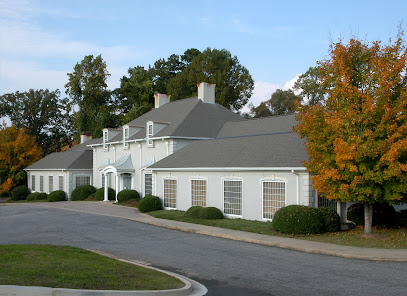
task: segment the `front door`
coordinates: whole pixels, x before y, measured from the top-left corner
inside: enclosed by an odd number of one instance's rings
[[[131,174],[123,174],[123,189],[131,189]]]

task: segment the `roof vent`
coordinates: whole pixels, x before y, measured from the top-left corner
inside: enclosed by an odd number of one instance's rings
[[[155,108],[158,108],[165,104],[170,102],[170,99],[171,95],[156,93],[154,94],[155,102]]]
[[[92,133],[88,132],[82,132],[80,136],[80,142],[81,144],[87,141],[92,139]]]
[[[215,88],[216,84],[212,84],[204,82],[197,84],[198,88],[198,98],[204,102],[205,103],[215,104]]]

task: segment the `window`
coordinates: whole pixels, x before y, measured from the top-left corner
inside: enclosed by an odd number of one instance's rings
[[[127,173],[126,173],[122,175],[123,179],[123,189],[131,189],[132,185],[131,187],[132,181],[132,175]]]
[[[149,123],[147,126],[147,142],[149,147],[152,147],[153,145],[153,141],[154,140],[150,139],[153,135],[153,123]]]
[[[241,216],[242,214],[242,181],[236,180],[230,180],[226,181],[225,179],[224,184],[224,213],[227,214],[233,215],[237,215]]]
[[[192,206],[199,206],[206,207],[206,180],[200,179],[196,179],[198,180],[191,180],[191,196]]]
[[[176,202],[177,184],[177,180],[173,179],[164,179],[164,207],[172,208],[176,208]]]
[[[76,176],[75,179],[75,188],[79,186],[86,185],[90,185],[90,176]]]
[[[102,183],[102,187],[105,187],[105,174],[102,174],[101,177]]]
[[[53,192],[54,191],[53,186],[53,176],[49,176],[49,185],[48,183],[49,187],[49,193]]]
[[[64,177],[63,176],[59,176],[59,190],[64,190]]]
[[[103,132],[103,145],[104,149],[107,149],[107,144],[106,144],[108,140],[108,132],[109,131],[105,130]]]
[[[39,187],[40,192],[44,192],[44,183],[43,176],[40,176],[40,189]]]
[[[31,178],[31,190],[34,191],[35,191],[35,175],[32,175]]]
[[[125,141],[128,140],[129,136],[129,127],[124,127],[123,130],[123,144],[124,148],[128,148],[129,144],[129,143]]]
[[[145,190],[145,195],[152,194],[152,174],[145,174],[145,182],[144,186]]]
[[[285,182],[277,181],[263,181],[263,219],[272,219],[277,210],[285,206]]]

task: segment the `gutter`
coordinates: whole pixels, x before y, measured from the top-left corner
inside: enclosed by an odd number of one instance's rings
[[[278,167],[274,168],[270,167],[211,167],[213,168],[207,167],[202,167],[192,168],[194,167],[186,168],[158,168],[150,167],[147,169],[154,171],[287,171],[291,172],[295,170],[295,171],[304,172],[306,171],[306,168],[302,167]]]

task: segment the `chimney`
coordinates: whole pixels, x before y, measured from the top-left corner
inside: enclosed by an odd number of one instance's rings
[[[155,102],[155,108],[158,108],[165,104],[170,102],[170,99],[171,95],[156,93],[154,94]]]
[[[197,84],[198,88],[198,99],[202,100],[205,103],[215,104],[215,88],[216,84],[212,84],[204,82]]]
[[[82,132],[80,136],[80,142],[81,144],[87,141],[92,139],[92,133],[88,132]]]

